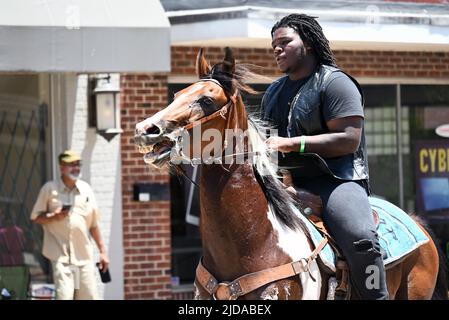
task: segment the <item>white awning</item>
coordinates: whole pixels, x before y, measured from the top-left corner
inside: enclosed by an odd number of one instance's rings
[[[0,71],[67,72],[164,72],[170,71],[170,25],[159,0],[12,0],[0,0]]]
[[[432,12],[417,13],[413,12],[382,12],[376,5],[362,9],[330,10],[323,6],[328,2],[321,1],[321,7],[311,9],[303,8],[299,12],[308,14],[319,18],[318,20],[331,44],[332,49],[343,50],[439,51],[449,51],[449,10],[440,13]],[[242,6],[226,8],[216,8],[170,11],[165,12],[171,21],[171,37],[173,45],[198,46],[223,46],[267,48],[271,48],[271,29],[274,23],[285,15],[299,11],[298,9],[284,8],[279,4],[280,8],[270,7]],[[403,4],[403,8],[407,8],[407,4]]]

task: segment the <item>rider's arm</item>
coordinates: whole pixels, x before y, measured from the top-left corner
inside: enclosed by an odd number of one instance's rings
[[[341,73],[337,73],[330,82],[324,93],[322,109],[324,118],[329,132],[316,135],[304,137],[305,145],[304,152],[315,153],[327,158],[340,156],[353,153],[357,150],[360,143],[363,125],[364,117],[360,94],[354,83],[345,75]],[[267,143],[270,148],[278,150],[282,152],[299,152],[301,144],[301,136],[289,138],[275,137],[268,139]]]
[[[304,152],[316,153],[327,158],[340,156],[354,153],[358,148],[361,138],[363,118],[358,116],[353,116],[349,117],[339,118],[326,122],[330,132],[323,134],[305,137],[305,148]],[[285,141],[279,141],[279,151],[286,152],[296,152],[300,149],[301,141],[301,137],[295,137],[291,138],[281,138]]]

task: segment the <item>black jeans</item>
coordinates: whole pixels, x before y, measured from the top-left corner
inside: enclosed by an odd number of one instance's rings
[[[308,178],[295,181],[295,186],[305,189],[320,196],[323,202],[323,220],[329,232],[334,238],[346,259],[349,267],[352,287],[360,298],[365,300],[372,299],[380,300],[388,298],[385,271],[378,237],[367,192],[362,183],[355,181],[343,181],[326,175],[315,178]]]

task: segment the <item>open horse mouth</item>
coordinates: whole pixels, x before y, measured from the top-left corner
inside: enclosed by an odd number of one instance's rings
[[[171,150],[176,142],[165,136],[161,136],[161,141],[151,144],[146,143],[141,140],[146,140],[142,137],[140,140],[138,135],[137,137],[136,135],[135,140],[139,147],[139,152],[145,154],[144,159],[145,163],[152,165],[158,168],[162,167],[169,159]]]
[[[172,141],[167,139],[152,146],[149,152],[148,152],[144,155],[144,159],[145,163],[158,167],[162,167],[169,159],[171,150],[174,144]]]

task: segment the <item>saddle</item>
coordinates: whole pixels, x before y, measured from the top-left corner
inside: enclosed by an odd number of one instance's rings
[[[321,197],[313,193],[301,188],[294,187],[291,176],[288,172],[283,172],[283,181],[286,186],[286,191],[296,200],[299,205],[299,207],[304,214],[315,226],[322,234],[324,236],[328,238],[329,243],[337,254],[336,269],[336,274],[337,286],[335,290],[335,299],[345,300],[350,298],[350,292],[349,269],[343,254],[342,253],[335,240],[328,232],[322,219],[323,205]],[[380,221],[378,213],[373,208],[372,212],[376,228],[378,228]]]
[[[315,225],[317,224],[321,225],[325,229],[322,219],[322,215],[323,207],[322,199],[317,195],[310,192],[304,189],[294,187],[292,178],[290,173],[286,170],[282,170],[283,178],[283,182],[286,187],[286,191],[291,194],[298,203],[301,210]],[[378,213],[374,210],[372,210],[374,221],[377,228],[380,222]]]
[[[323,225],[323,228],[325,228],[322,220],[322,216],[323,206],[322,201],[320,197],[304,189],[294,187],[290,186],[285,190],[292,195],[299,204],[300,208],[305,215],[315,224]],[[373,209],[372,212],[374,220],[376,227],[378,227],[380,222],[378,213]]]

